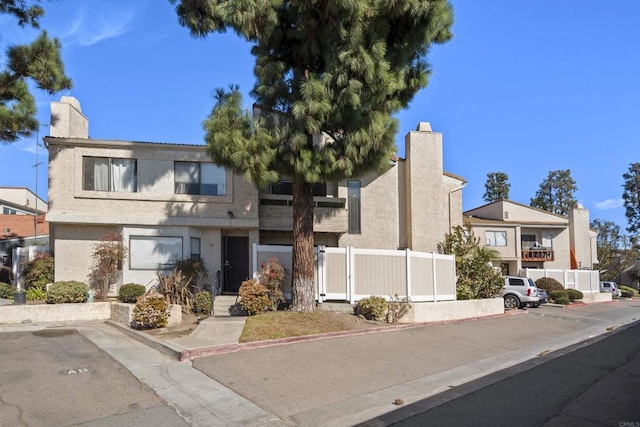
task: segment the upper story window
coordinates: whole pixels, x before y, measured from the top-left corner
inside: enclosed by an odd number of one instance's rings
[[[270,185],[270,194],[282,195],[286,195],[293,196],[293,182],[290,180],[281,180],[276,183]],[[312,187],[313,197],[326,197],[327,191],[326,183],[314,183]]]
[[[137,163],[136,159],[129,159],[98,157],[83,157],[83,190],[98,191],[127,192],[137,192]]]
[[[175,194],[206,195],[226,195],[226,169],[213,163],[183,162],[176,161],[174,164],[175,174]]]
[[[8,215],[16,215],[17,213],[18,212],[14,209],[12,209],[7,207],[3,207],[3,214]]]
[[[485,246],[507,246],[507,235],[506,231],[485,231]]]

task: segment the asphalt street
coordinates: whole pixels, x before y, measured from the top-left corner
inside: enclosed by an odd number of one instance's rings
[[[75,424],[89,426],[129,425],[144,426],[175,426],[188,425],[170,406],[147,386],[141,382],[119,363],[73,328],[59,328],[33,331],[0,333],[0,426],[66,426]]]
[[[392,425],[401,427],[435,425],[440,426],[613,426],[640,426],[640,406],[638,398],[640,387],[640,324],[636,323],[620,332],[592,342],[581,343],[576,348],[560,350],[557,355],[548,355],[549,361],[491,384],[494,379],[490,377],[463,386],[459,389],[437,397],[413,404],[402,411],[419,413],[403,421]],[[364,426],[389,425],[383,417],[360,424]],[[449,402],[436,405],[449,397],[454,397]],[[477,390],[464,395],[465,390],[472,390],[481,387]]]

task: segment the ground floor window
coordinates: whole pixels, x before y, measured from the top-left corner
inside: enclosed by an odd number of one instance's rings
[[[183,259],[183,242],[182,237],[156,236],[130,236],[129,249],[130,262],[129,263],[130,269],[146,270],[169,269],[178,261]]]

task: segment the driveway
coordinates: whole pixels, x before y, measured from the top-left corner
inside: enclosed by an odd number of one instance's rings
[[[10,332],[0,333],[0,426],[64,426],[76,424],[95,426],[104,425],[137,425],[176,426],[187,425],[180,416],[148,387],[140,382],[126,369],[73,328],[57,328],[28,332]]]

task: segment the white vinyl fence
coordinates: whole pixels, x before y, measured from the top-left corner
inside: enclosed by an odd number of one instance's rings
[[[540,278],[547,277],[555,279],[561,283],[566,289],[575,289],[585,293],[599,293],[599,282],[600,280],[599,271],[595,270],[571,270],[549,269],[536,269],[526,268],[522,270],[524,273],[523,275],[532,279],[535,281]]]
[[[436,301],[455,301],[456,294],[455,258],[451,255],[417,252],[409,250],[385,250],[363,249],[349,247],[343,248],[319,246],[315,248],[316,266],[315,270],[316,296],[318,302],[329,301],[347,301],[351,303],[373,295],[387,297],[393,296],[406,297],[415,302]],[[253,274],[255,278],[262,262],[275,258],[285,267],[287,274],[282,288],[286,296],[291,296],[291,246],[259,245],[253,245]]]

